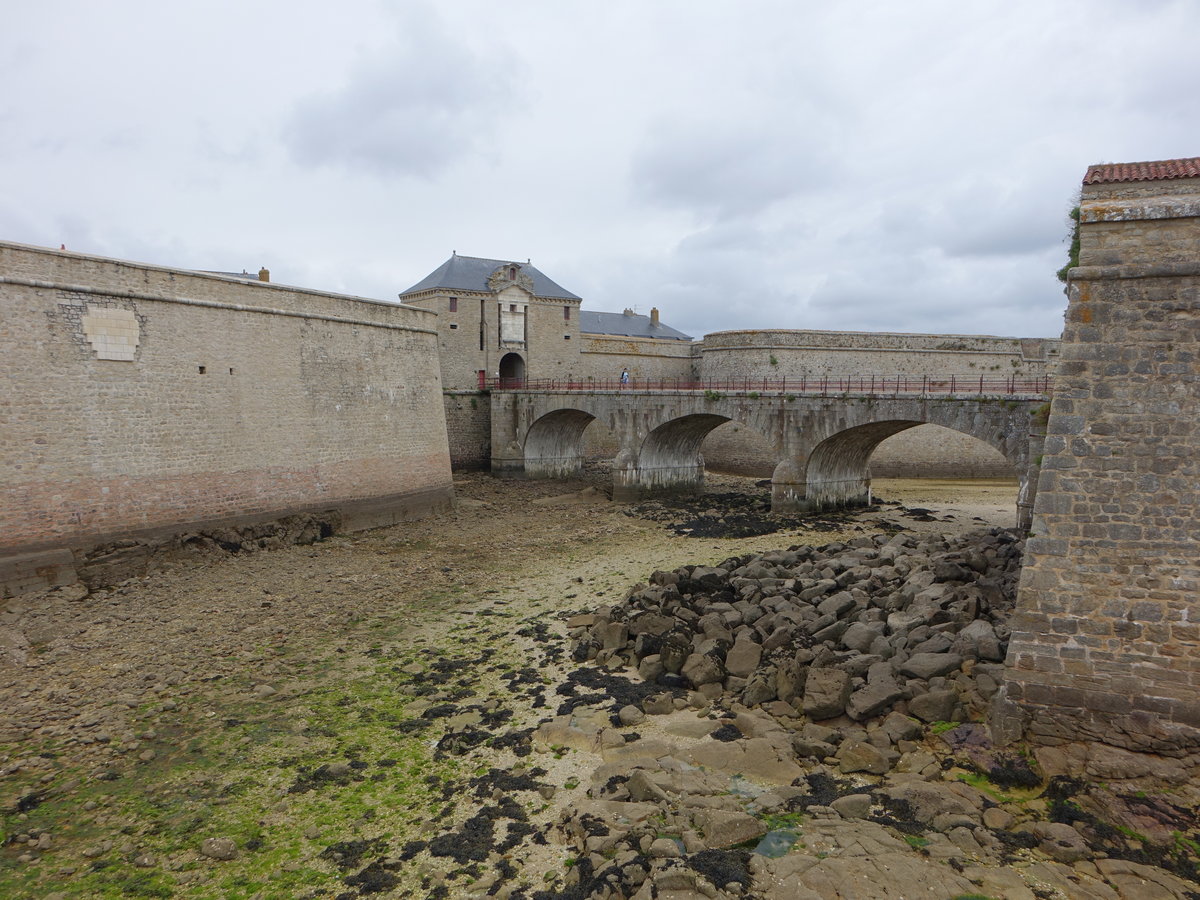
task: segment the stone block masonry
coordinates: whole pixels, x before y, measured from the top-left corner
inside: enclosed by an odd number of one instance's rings
[[[0,399],[0,583],[7,592],[55,583],[67,567],[63,551],[79,554],[111,541],[146,540],[190,530],[270,520],[298,513],[327,513],[343,530],[395,522],[450,502],[451,480],[433,314],[412,307],[0,242],[0,381],[6,387]]]
[[[1039,742],[1096,739],[1132,749],[1178,754],[1200,751],[1200,381],[1200,178],[1184,177],[1129,182],[1117,176],[1125,167],[1099,166],[1090,171],[1082,194],[1080,266],[1071,273],[1068,312],[1034,515],[1008,658],[1007,698],[1015,704],[998,706],[998,722],[1012,736],[1020,732]]]

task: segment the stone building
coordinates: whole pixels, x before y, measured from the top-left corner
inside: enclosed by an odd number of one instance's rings
[[[1174,755],[1200,752],[1200,491],[1200,157],[1156,162],[1092,166],[1084,179],[1081,198],[1079,266],[1070,270],[1068,310],[1035,507],[1008,656],[1007,699],[997,720],[1012,738],[1020,733],[1042,742],[1096,740]]]
[[[622,314],[580,312],[581,298],[554,282],[531,263],[453,255],[439,267],[400,295],[402,302],[437,312],[443,384],[449,390],[477,389],[483,379],[584,379],[597,376],[599,366],[585,354],[651,357],[658,342],[688,343],[692,338],[662,324],[656,308],[649,317],[635,315],[630,308]],[[684,364],[679,371],[686,371],[691,355],[683,354]],[[616,339],[605,351],[603,342]],[[616,377],[610,371],[602,377]]]

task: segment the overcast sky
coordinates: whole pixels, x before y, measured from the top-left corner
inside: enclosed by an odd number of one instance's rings
[[[184,268],[271,271],[274,281],[389,300],[458,253],[531,261],[595,311],[661,308],[664,322],[696,336],[722,329],[770,327],[1058,336],[1065,300],[1054,273],[1066,259],[1067,212],[1088,164],[1200,155],[1200,3],[1145,0],[809,3],[798,0],[673,0],[402,2],[44,0],[5,4],[0,57],[0,238]]]

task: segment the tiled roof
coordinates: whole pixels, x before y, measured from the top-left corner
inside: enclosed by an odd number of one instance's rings
[[[622,313],[593,312],[580,310],[580,332],[584,334],[593,334],[691,341],[691,337],[665,325],[652,323],[649,317],[640,315],[626,315]]]
[[[1200,177],[1200,157],[1129,163],[1103,164],[1090,166],[1083,180],[1083,184],[1099,184],[1138,181],[1151,181],[1193,177]]]
[[[436,270],[416,284],[400,294],[401,297],[422,291],[440,289],[491,293],[487,279],[500,266],[517,265],[522,273],[532,278],[534,296],[543,298],[577,300],[581,298],[558,285],[530,264],[506,260],[478,258],[455,254]]]

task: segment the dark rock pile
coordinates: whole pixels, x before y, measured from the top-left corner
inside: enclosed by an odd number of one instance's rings
[[[623,603],[601,612],[576,644],[575,657],[611,668],[636,667],[641,678],[671,688],[692,688],[712,700],[736,701],[749,708],[782,700],[813,722],[844,716],[858,723],[899,711],[926,722],[978,720],[997,689],[1009,631],[1005,620],[1013,605],[1024,541],[1010,531],[994,529],[962,538],[905,534],[856,538],[847,542],[731,558],[714,567],[690,566],[651,575],[651,585],[637,585]]]
[[[996,749],[982,720],[1000,684],[1024,541],[1015,532],[994,529],[960,537],[898,533],[732,558],[718,564],[656,572],[617,606],[569,619],[575,658],[591,674],[559,689],[569,699],[531,735],[535,753],[593,753],[599,762],[586,793],[565,811],[558,830],[578,854],[558,892],[535,892],[534,899],[708,897],[718,900],[831,900],[849,897],[1104,897],[1120,900],[1200,898],[1200,819],[1189,789],[1193,774],[1182,763],[1099,745]],[[603,693],[575,693],[575,687],[604,687]]]

